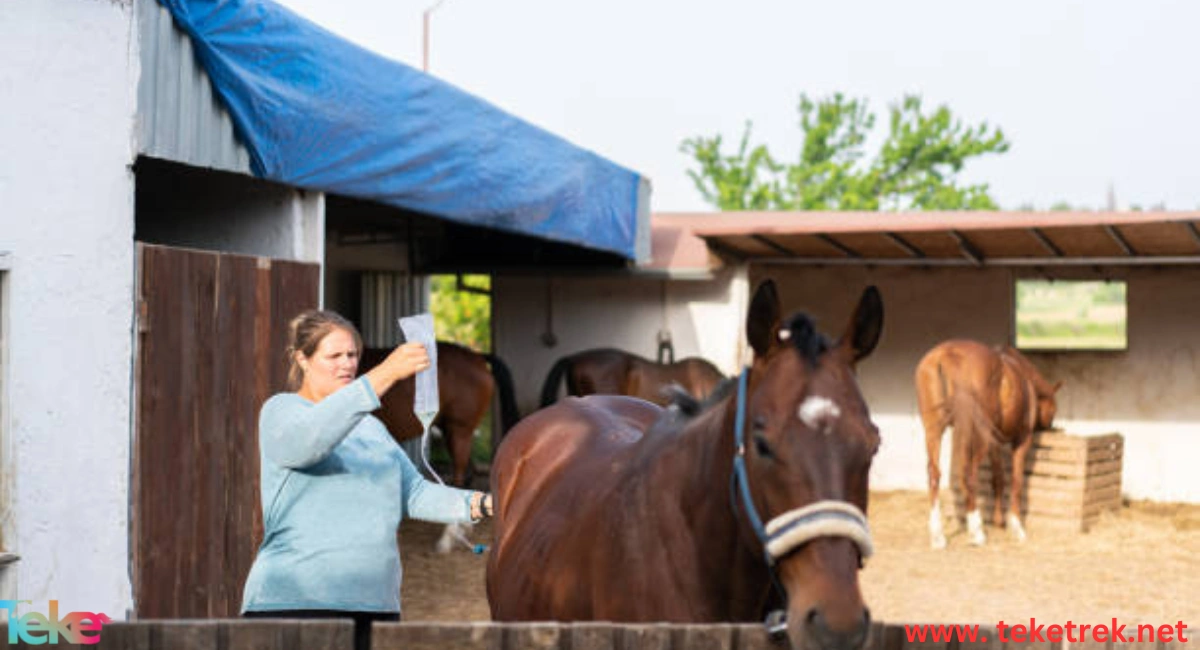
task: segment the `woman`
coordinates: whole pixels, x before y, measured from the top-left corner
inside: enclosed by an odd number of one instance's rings
[[[289,326],[289,388],[298,390],[274,395],[260,409],[259,428],[264,539],[246,582],[241,610],[246,617],[303,618],[347,617],[355,620],[355,643],[357,648],[368,648],[372,620],[399,621],[401,568],[395,533],[404,517],[440,523],[476,523],[491,513],[491,495],[448,487],[426,481],[379,420],[371,415],[390,386],[430,367],[428,354],[421,343],[402,344],[373,369],[356,379],[361,339],[354,325],[333,312],[311,310],[296,317]]]

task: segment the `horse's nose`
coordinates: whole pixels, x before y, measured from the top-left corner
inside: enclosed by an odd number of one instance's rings
[[[868,608],[863,607],[861,616],[856,620],[849,621],[847,625],[839,626],[831,625],[819,607],[814,607],[807,613],[805,629],[811,643],[810,647],[820,650],[859,650],[865,644],[870,626],[870,613]]]

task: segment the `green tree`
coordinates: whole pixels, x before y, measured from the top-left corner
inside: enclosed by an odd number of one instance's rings
[[[479,352],[491,352],[490,322],[491,304],[489,295],[471,290],[460,290],[455,275],[431,276],[431,313],[434,317],[436,333],[439,340],[445,340],[459,343]],[[490,275],[463,275],[462,286],[485,291],[490,290]]]
[[[1000,129],[990,128],[986,122],[970,128],[954,117],[947,106],[939,106],[926,113],[918,96],[905,96],[902,101],[889,107],[888,134],[877,152],[867,160],[864,148],[875,119],[865,100],[847,98],[839,92],[817,102],[802,93],[798,107],[803,143],[795,164],[780,164],[765,145],[750,146],[751,126],[748,122],[736,153],[728,156],[722,152],[722,136],[688,138],[680,147],[699,167],[687,172],[706,201],[723,210],[890,210],[997,209],[986,184],[963,185],[957,177],[968,161],[986,155],[1006,152],[1010,145]]]

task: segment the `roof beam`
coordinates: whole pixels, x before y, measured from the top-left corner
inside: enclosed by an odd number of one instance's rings
[[[949,235],[954,238],[965,257],[978,266],[984,264],[984,257],[980,250],[957,230],[949,230]]]
[[[770,259],[754,259],[750,261],[795,265],[830,266],[851,266],[858,265],[912,267],[962,267],[973,266],[996,267],[1063,267],[1086,266],[1100,267],[1107,266],[1119,267],[1140,266],[1200,266],[1200,255],[1185,255],[1181,256],[1092,257],[1031,258],[1027,257],[1009,258],[988,258],[980,266],[965,258],[929,258],[920,260],[895,258],[863,258],[859,259],[808,257],[798,257]]]
[[[1190,233],[1194,241],[1198,245],[1200,245],[1200,230],[1198,230],[1194,222],[1185,222],[1185,225]]]
[[[822,241],[838,250],[848,257],[853,258],[862,258],[861,254],[825,233],[817,233],[815,236]]]
[[[883,232],[882,234],[893,243],[912,257],[920,259],[926,257],[925,253],[917,247],[904,239],[899,235],[892,232]]]
[[[1063,252],[1042,232],[1040,228],[1029,228],[1030,234],[1042,245],[1044,249],[1056,258],[1060,258],[1064,256]]]
[[[737,248],[721,240],[713,239],[706,239],[705,242],[713,251],[731,258],[739,262],[745,262],[751,257],[746,251]]]
[[[1126,256],[1132,257],[1137,255],[1136,252],[1121,235],[1113,225],[1105,225],[1103,228],[1122,250]]]
[[[785,247],[764,235],[758,234],[752,234],[751,238],[779,253],[785,255],[795,257],[797,254],[793,251]]]

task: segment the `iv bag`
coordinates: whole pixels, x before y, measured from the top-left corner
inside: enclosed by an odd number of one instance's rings
[[[427,431],[440,408],[437,372],[438,367],[436,337],[433,318],[429,312],[417,315],[399,318],[399,325],[407,342],[418,342],[425,346],[430,362],[429,368],[415,374],[414,412]]]

